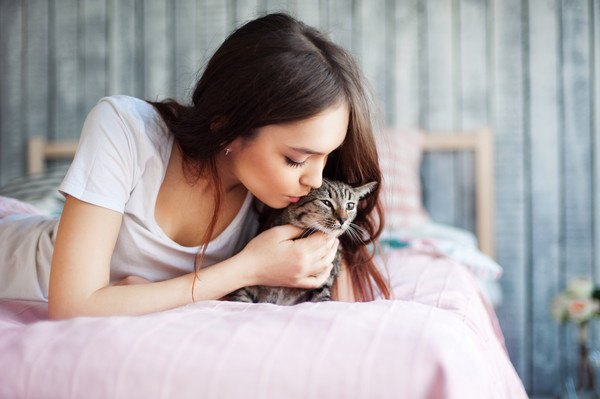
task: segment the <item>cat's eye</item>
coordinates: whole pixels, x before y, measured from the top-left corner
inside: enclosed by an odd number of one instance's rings
[[[295,167],[299,167],[303,166],[306,162],[307,161],[299,162],[295,161],[290,158],[286,156],[285,159],[286,159],[286,163],[290,166]]]
[[[355,206],[355,203],[351,202],[349,202],[348,204],[347,202],[346,209],[349,210],[354,210]]]
[[[326,200],[321,200],[324,204],[330,207],[332,207],[332,205],[330,201]]]

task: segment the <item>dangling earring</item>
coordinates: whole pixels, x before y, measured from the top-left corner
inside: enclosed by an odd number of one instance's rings
[[[231,150],[230,148],[226,148],[225,151],[225,156],[228,156],[231,151]]]

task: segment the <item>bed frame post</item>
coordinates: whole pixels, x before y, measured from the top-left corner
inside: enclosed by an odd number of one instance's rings
[[[45,168],[45,152],[46,142],[44,138],[37,136],[29,139],[28,144],[28,155],[27,174],[30,175],[40,174],[44,172]]]
[[[480,249],[490,257],[495,258],[494,232],[495,228],[494,220],[495,216],[494,192],[495,188],[494,161],[495,152],[494,149],[494,138],[490,129],[486,127],[480,130],[477,134],[477,148],[475,152],[476,172],[477,187],[476,188],[477,236],[480,237]]]
[[[45,164],[47,160],[52,160],[71,159],[75,154],[78,142],[76,140],[68,141],[61,141],[49,143],[42,137],[36,136],[28,139],[28,167],[27,174],[31,175],[43,173],[46,169]]]
[[[461,151],[468,150],[474,152],[475,162],[476,186],[475,192],[476,198],[476,233],[480,250],[490,257],[495,258],[494,220],[495,216],[495,205],[494,201],[495,179],[494,170],[495,160],[494,139],[492,130],[487,126],[471,133],[459,132],[428,134],[424,134],[424,151]]]

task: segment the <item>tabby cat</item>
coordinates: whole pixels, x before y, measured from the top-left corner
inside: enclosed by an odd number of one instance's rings
[[[321,187],[312,190],[309,194],[275,214],[271,221],[267,221],[262,227],[261,232],[277,225],[291,224],[304,229],[302,238],[318,230],[338,237],[346,232],[353,235],[355,239],[360,239],[360,234],[357,230],[358,226],[351,224],[356,216],[359,200],[372,191],[378,183],[372,182],[356,188],[341,182],[324,179]],[[335,279],[340,270],[341,260],[341,248],[340,246],[333,262],[333,266],[330,276],[321,287],[313,289],[261,286],[255,286],[245,287],[235,291],[223,298],[223,300],[245,302],[265,302],[283,305],[292,305],[305,302],[331,301],[331,289]]]

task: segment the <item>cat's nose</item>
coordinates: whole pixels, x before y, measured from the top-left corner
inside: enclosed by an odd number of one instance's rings
[[[342,226],[347,219],[346,217],[338,217],[338,221],[339,221]]]

